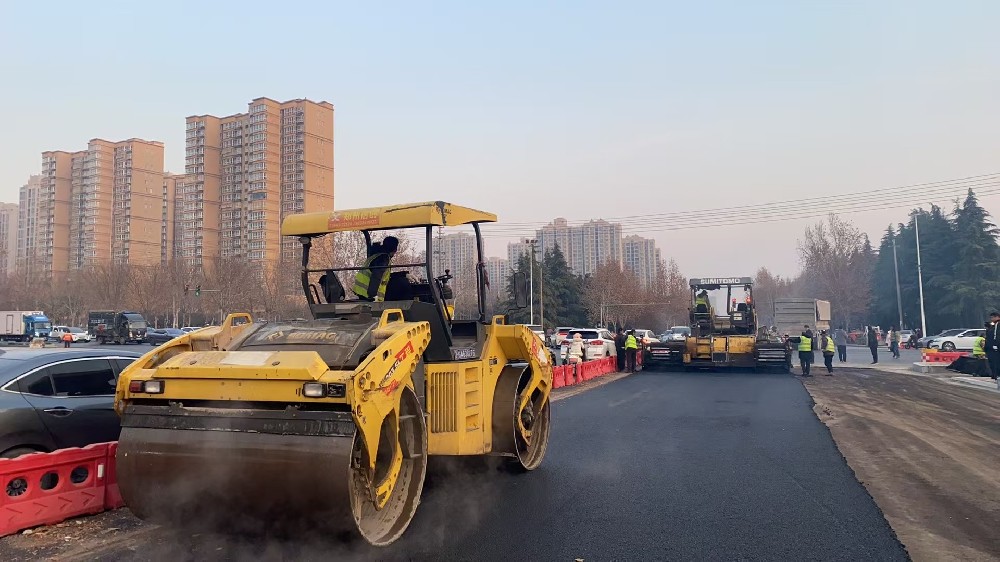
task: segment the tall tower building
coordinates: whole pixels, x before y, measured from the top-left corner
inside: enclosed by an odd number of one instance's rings
[[[177,187],[182,203],[177,233],[182,257],[193,259],[196,265],[203,265],[206,258],[238,259],[274,263],[282,258],[297,259],[298,249],[294,240],[283,241],[280,236],[280,223],[287,214],[333,209],[333,105],[302,99],[280,102],[266,98],[258,98],[250,102],[247,112],[221,117],[207,115],[187,117],[185,183]]]
[[[599,220],[592,220],[577,226],[570,226],[565,219],[558,218],[535,233],[540,245],[539,253],[551,251],[558,244],[570,268],[577,275],[592,274],[601,265],[610,261],[621,263],[622,257],[622,233],[620,224]]]
[[[495,295],[499,298],[506,298],[508,295],[508,284],[511,273],[510,261],[506,258],[490,257],[486,259],[485,267],[490,285],[490,294]]]
[[[51,279],[55,277],[64,277],[68,271],[69,261],[73,158],[80,154],[61,151],[48,151],[42,153],[42,164],[41,183],[38,195],[38,224],[37,237],[31,244],[35,249],[34,255],[27,260],[27,273],[33,278]]]
[[[457,279],[465,279],[475,275],[476,251],[476,237],[470,233],[460,232],[437,237],[435,244],[436,249],[433,264],[434,275],[443,275],[446,269]]]
[[[519,242],[508,243],[507,249],[508,255],[508,267],[512,269],[516,268],[520,258],[522,255],[526,255],[530,256],[532,249],[532,244],[528,242],[528,239],[521,239]],[[536,259],[540,258],[537,254],[538,250],[536,247]]]
[[[16,266],[18,226],[18,205],[11,203],[0,203],[0,278],[14,273]]]
[[[652,287],[656,281],[658,266],[661,260],[660,250],[656,246],[654,240],[641,237],[637,235],[631,235],[624,238],[622,242],[623,252],[623,266],[637,276],[644,287]]]
[[[160,235],[162,220],[158,203],[162,189],[164,148],[161,142],[136,139],[114,142],[93,138],[85,151],[73,153],[72,176],[72,196],[70,210],[70,244],[68,260],[69,269],[74,270],[109,261],[138,265],[154,265],[160,263]]]
[[[19,189],[18,218],[17,222],[16,265],[15,269],[21,274],[30,276],[36,255],[40,251],[38,247],[40,238],[40,225],[39,204],[41,192],[41,175],[32,175],[27,183]]]

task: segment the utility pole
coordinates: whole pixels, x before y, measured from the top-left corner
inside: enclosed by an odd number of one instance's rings
[[[903,316],[901,302],[901,297],[899,281],[898,265],[896,251],[896,241],[894,235],[893,240],[893,252],[895,275],[897,304],[899,319],[899,329],[901,330],[904,328],[903,323]]]
[[[921,327],[923,336],[927,335],[926,321],[924,303],[924,298],[922,280],[921,255],[920,250],[919,225],[918,214],[914,210],[914,216],[916,239],[917,258],[918,278],[921,318]]]
[[[533,287],[534,273],[533,275],[535,260],[535,246],[537,242],[537,239],[526,239],[526,243],[530,244],[531,250],[529,264],[529,282],[530,304],[530,319],[529,324],[534,325],[534,292]]]

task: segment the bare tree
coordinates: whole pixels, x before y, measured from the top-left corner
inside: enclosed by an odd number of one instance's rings
[[[754,300],[759,324],[769,326],[774,324],[774,304],[776,299],[793,296],[793,290],[791,281],[780,276],[772,274],[767,268],[762,266],[757,271],[754,278]]]
[[[803,290],[807,292],[806,296],[830,301],[833,315],[849,326],[852,319],[860,318],[867,315],[870,302],[870,281],[873,262],[867,237],[853,223],[831,214],[825,223],[821,222],[807,229],[799,243],[800,260],[803,268],[802,279]]]

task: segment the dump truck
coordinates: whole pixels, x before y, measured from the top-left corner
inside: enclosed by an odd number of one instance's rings
[[[689,311],[692,332],[684,337],[649,344],[644,356],[647,366],[678,366],[690,369],[701,368],[726,368],[741,367],[759,369],[777,368],[787,372],[791,365],[791,353],[787,344],[757,325],[756,310],[753,299],[753,280],[749,277],[727,277],[723,278],[694,278],[689,281],[691,304]],[[724,307],[716,308],[720,296]],[[737,297],[733,292],[741,290],[742,294]]]
[[[121,373],[114,404],[123,425],[116,456],[118,481],[126,505],[141,519],[177,526],[258,532],[319,532],[328,537],[358,537],[377,547],[390,544],[404,533],[419,505],[429,456],[472,457],[522,473],[538,468],[545,455],[549,437],[552,358],[541,339],[526,326],[508,323],[506,314],[488,314],[487,277],[480,224],[496,221],[496,215],[439,201],[396,206],[292,215],[283,220],[281,234],[301,244],[301,288],[312,317],[297,321],[256,322],[247,314],[230,314],[221,325],[186,334],[150,351]],[[313,243],[337,232],[359,231],[372,254],[373,236],[399,230],[422,237],[426,256],[435,256],[436,229],[470,224],[476,239],[476,318],[456,320],[445,292],[447,276],[434,271],[432,259],[418,258],[412,263],[340,267],[311,261]],[[389,271],[384,297],[357,296],[354,279],[381,279]],[[526,275],[514,274],[514,307],[525,308],[529,294]]]
[[[48,338],[51,331],[51,320],[41,311],[0,311],[0,341],[11,341],[28,342],[35,338]]]
[[[802,333],[806,324],[818,335],[820,330],[830,330],[831,310],[829,301],[810,298],[800,298],[788,297],[774,299],[774,325],[778,334],[796,336]]]
[[[112,343],[121,345],[129,343],[143,343],[146,336],[147,324],[144,318],[139,312],[131,311],[100,310],[102,311],[90,311],[88,317],[88,330],[92,337],[100,344]]]

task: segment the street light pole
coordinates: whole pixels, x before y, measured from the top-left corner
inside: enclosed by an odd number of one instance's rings
[[[903,316],[901,302],[897,256],[896,251],[896,241],[894,235],[893,240],[893,252],[895,276],[897,299],[897,304],[899,319],[899,328],[900,330],[904,328],[903,323]]]
[[[531,254],[529,260],[529,301],[530,305],[529,310],[530,317],[529,324],[534,325],[534,297],[533,285],[534,253],[534,240],[525,240],[531,244]]]
[[[926,321],[924,303],[924,298],[922,280],[922,272],[919,233],[919,224],[918,215],[915,211],[914,217],[916,238],[918,280],[920,304],[921,318],[921,325],[922,333],[925,337],[927,334]]]

